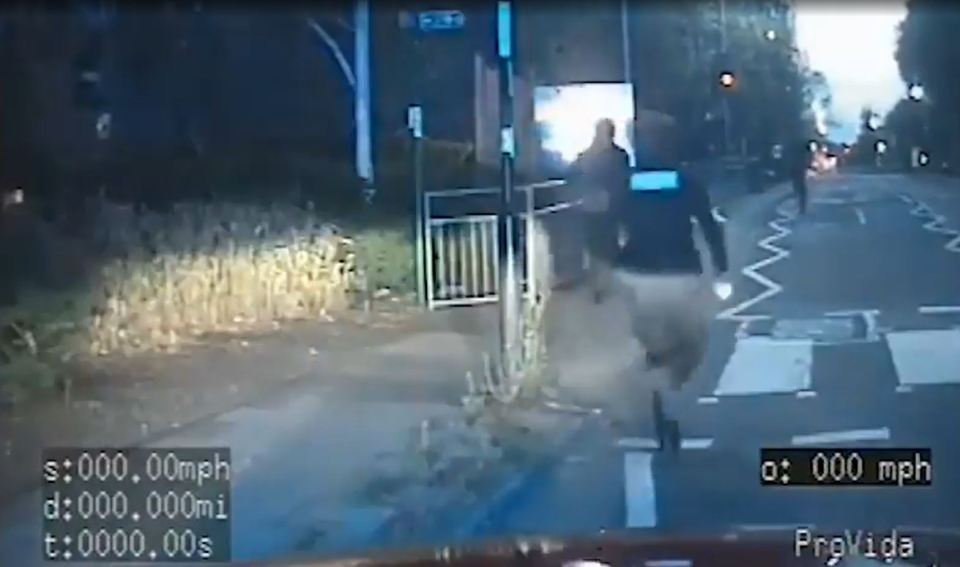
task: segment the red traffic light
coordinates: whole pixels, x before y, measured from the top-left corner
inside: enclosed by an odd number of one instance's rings
[[[736,84],[736,78],[733,72],[725,71],[720,73],[719,77],[719,81],[722,87],[727,88],[731,88]]]

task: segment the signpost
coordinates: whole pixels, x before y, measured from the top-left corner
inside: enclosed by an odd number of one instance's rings
[[[423,128],[422,107],[412,104],[408,109],[407,118],[407,124],[411,137],[413,153],[413,165],[415,196],[415,224],[417,285],[418,299],[423,305],[426,301],[424,269],[425,265],[424,226],[425,221],[424,216],[423,190],[422,145]]]
[[[513,93],[513,27],[511,1],[499,0],[497,8],[497,39],[499,66],[499,108],[501,140],[501,187],[498,220],[498,259],[500,266],[499,296],[501,337],[501,379],[513,376],[518,331],[519,297],[516,269],[516,245],[513,197],[514,189],[514,161],[516,152],[513,119],[514,100]]]
[[[423,90],[419,76],[413,80],[415,104],[409,106],[407,112],[407,127],[411,137],[413,156],[413,171],[415,194],[415,223],[417,284],[418,300],[424,305],[426,301],[425,247],[424,243],[425,231],[423,184],[423,150],[422,146],[423,130],[423,110],[420,91]],[[464,13],[458,10],[433,10],[420,12],[401,11],[398,15],[398,24],[400,28],[426,33],[449,32],[465,28],[466,20]],[[418,45],[417,51],[419,56],[419,39],[415,39]],[[421,70],[426,65],[420,65]]]

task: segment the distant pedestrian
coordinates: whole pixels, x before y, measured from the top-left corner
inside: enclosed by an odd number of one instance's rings
[[[596,124],[594,138],[591,144],[572,164],[569,174],[569,181],[581,191],[584,201],[583,210],[585,219],[588,280],[595,302],[600,303],[611,291],[611,264],[617,251],[617,228],[610,218],[611,211],[617,209],[629,190],[630,165],[627,152],[614,142],[616,131],[614,121],[604,118]]]
[[[644,156],[638,165],[637,181],[621,204],[612,211],[610,222],[624,230],[627,238],[615,257],[614,282],[627,304],[633,332],[643,351],[647,370],[654,373],[646,378],[656,381],[655,371],[663,371],[664,385],[653,382],[652,403],[654,423],[662,446],[678,447],[680,440],[679,426],[675,420],[669,419],[663,403],[662,388],[677,390],[689,381],[705,355],[715,299],[711,279],[727,271],[727,252],[722,228],[713,215],[710,199],[705,187],[695,178],[681,170],[676,126],[672,118],[654,113],[638,124],[638,155]],[[699,226],[706,241],[712,266],[707,269],[695,242],[695,223]]]
[[[812,152],[809,146],[809,141],[798,141],[792,145],[788,160],[789,173],[800,214],[805,214],[808,207],[808,190],[807,177],[812,159]]]

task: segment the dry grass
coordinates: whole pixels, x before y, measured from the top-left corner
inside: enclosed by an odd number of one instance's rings
[[[336,228],[317,219],[311,207],[275,206],[268,208],[223,204],[179,204],[169,213],[134,214],[121,208],[106,209],[97,226],[110,228],[99,235],[100,244],[108,245],[112,259],[104,264],[96,285],[95,311],[88,324],[90,352],[97,354],[155,349],[174,349],[187,338],[206,333],[237,330],[272,321],[306,318],[324,318],[330,313],[347,307],[359,277],[351,240],[339,234]]]
[[[494,368],[487,357],[483,376],[479,382],[471,372],[467,374],[468,395],[466,401],[468,405],[475,405],[485,398],[493,398],[503,403],[509,403],[522,396],[537,396],[548,383],[549,373],[546,324],[546,318],[553,285],[553,258],[551,252],[549,235],[541,221],[534,222],[534,245],[533,286],[526,290],[521,301],[522,311],[518,344],[514,346],[513,366],[499,370]],[[494,377],[499,373],[499,378]]]

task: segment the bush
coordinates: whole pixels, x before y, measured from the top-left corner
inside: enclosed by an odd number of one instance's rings
[[[383,289],[387,289],[396,294],[408,293],[415,290],[416,284],[415,254],[410,230],[404,230],[399,228],[365,229],[356,235],[356,262],[369,290],[373,292]]]
[[[336,227],[319,221],[311,210],[292,206],[257,207],[240,205],[180,203],[168,214],[149,213],[137,215],[132,223],[115,225],[121,233],[110,240],[124,244],[117,258],[105,264],[98,282],[98,309],[89,326],[91,351],[98,354],[147,348],[175,348],[184,337],[271,321],[323,316],[331,311],[346,308],[356,280],[355,257]]]

